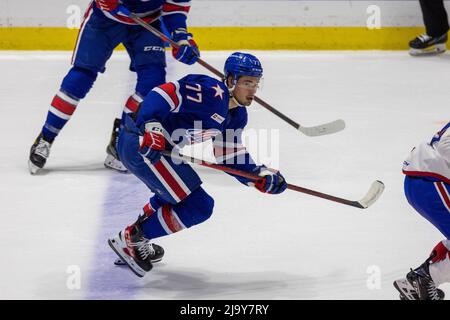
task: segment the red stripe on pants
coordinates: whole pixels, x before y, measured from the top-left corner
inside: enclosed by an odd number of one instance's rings
[[[169,187],[173,190],[179,199],[182,200],[187,197],[187,195],[184,191],[180,185],[171,174],[162,162],[163,161],[159,161],[154,164],[154,166],[159,173],[165,181]]]
[[[84,15],[84,17],[77,35],[77,38],[75,42],[75,46],[72,54],[71,63],[72,65],[74,62],[74,60],[76,53],[78,45],[78,42],[82,32],[87,19],[88,18],[93,7],[93,2],[95,1],[92,1],[89,6]]]
[[[443,199],[447,206],[447,208],[450,208],[450,199],[447,194],[447,192],[443,184],[444,183],[438,182],[436,184],[441,195]]]

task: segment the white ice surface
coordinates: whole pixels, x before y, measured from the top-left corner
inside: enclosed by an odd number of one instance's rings
[[[348,128],[334,135],[312,138],[306,137],[261,107],[252,106],[249,110],[249,129],[280,129],[280,169],[290,183],[351,199],[358,199],[364,195],[373,180],[382,180],[386,186],[385,194],[369,209],[361,210],[290,191],[278,196],[265,195],[243,186],[224,174],[206,169],[199,169],[205,188],[216,200],[213,218],[200,225],[157,241],[167,250],[164,259],[143,279],[137,278],[126,269],[113,266],[114,254],[107,245],[107,238],[135,220],[150,194],[142,183],[132,176],[110,172],[102,167],[113,119],[121,113],[122,103],[132,91],[134,78],[128,71],[128,58],[122,54],[115,54],[89,94],[53,145],[51,156],[42,175],[30,176],[27,166],[28,152],[45,119],[49,103],[69,68],[70,52],[0,52],[0,151],[0,204],[1,220],[0,243],[0,299],[124,299],[397,299],[397,294],[391,283],[424,260],[433,247],[443,236],[408,205],[403,194],[402,161],[413,146],[431,137],[449,118],[450,55],[414,59],[405,52],[266,52],[256,52],[265,67],[264,89],[258,95],[305,127],[343,118]],[[169,58],[168,80],[176,79],[187,73],[209,73],[200,66],[189,67],[174,62]],[[220,69],[228,52],[203,52],[203,58]],[[73,268],[79,268],[81,276],[80,289],[73,289]],[[375,284],[376,289],[369,289],[367,282]],[[380,277],[379,288],[376,281],[377,269]]]

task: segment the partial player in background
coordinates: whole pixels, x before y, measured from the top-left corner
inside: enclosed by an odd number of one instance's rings
[[[263,72],[260,61],[253,55],[235,52],[226,60],[224,70],[225,78],[223,82],[205,75],[189,75],[177,81],[164,84],[153,89],[142,102],[136,114],[126,115],[124,127],[120,130],[117,149],[124,165],[143,182],[154,194],[143,208],[143,213],[136,221],[108,241],[111,247],[136,275],[141,276],[152,269],[152,263],[161,259],[164,252],[162,248],[152,243],[151,240],[200,224],[209,218],[213,212],[214,200],[201,186],[202,182],[193,168],[186,163],[177,163],[169,156],[161,154],[163,150],[177,151],[183,146],[212,139],[216,160],[225,166],[259,175],[260,179],[254,182],[246,178],[234,176],[237,180],[264,193],[277,194],[283,192],[287,186],[284,177],[277,171],[273,171],[262,165],[256,165],[242,143],[241,133],[247,122],[247,107],[251,104],[258,88]]]
[[[429,143],[423,143],[412,150],[410,155],[404,162],[403,171],[406,176],[404,185],[406,198],[412,207],[421,215],[435,226],[446,238],[437,244],[426,261],[421,265],[407,274],[405,279],[395,281],[394,285],[400,293],[402,299],[409,300],[440,300],[444,299],[444,293],[436,287],[450,281],[450,179],[450,121],[444,128],[435,135]]]
[[[426,33],[419,36],[409,42],[410,50],[410,54],[414,56],[439,53],[442,53],[446,51],[446,43],[448,39],[447,34],[449,27],[447,12],[446,11],[443,0],[419,0],[422,11],[424,23],[426,29]]]
[[[85,97],[93,85],[99,72],[104,73],[106,63],[117,46],[122,43],[125,47],[131,59],[130,71],[137,73],[137,81],[135,91],[128,99],[124,106],[122,115],[136,111],[139,104],[151,89],[165,82],[166,71],[165,50],[163,41],[140,26],[136,25],[134,21],[118,12],[119,0],[96,0],[91,2],[80,29],[72,60],[72,67],[63,80],[60,88],[51,102],[45,123],[41,131],[30,150],[29,165],[30,172],[34,174],[44,167],[54,140],[74,113],[81,99]],[[154,0],[150,1],[122,0],[120,3],[157,29],[161,29],[161,19],[174,40],[181,47],[172,51],[174,57],[183,63],[192,64],[196,62],[199,56],[198,48],[192,38],[192,34],[188,33],[186,24],[187,14],[190,8],[190,0]],[[120,162],[115,145],[121,120],[117,118],[114,122],[112,135],[107,150],[107,157],[104,163],[106,167],[125,172],[126,168]]]

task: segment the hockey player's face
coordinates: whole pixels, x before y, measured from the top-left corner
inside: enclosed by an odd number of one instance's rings
[[[243,76],[239,78],[236,84],[233,94],[235,98],[238,102],[244,106],[249,106],[252,102],[257,91],[259,87],[260,78],[247,76]]]

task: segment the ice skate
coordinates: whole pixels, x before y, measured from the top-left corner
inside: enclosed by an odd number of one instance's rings
[[[153,268],[152,261],[156,262],[161,260],[164,253],[164,251],[162,247],[152,244],[149,239],[146,238],[137,222],[119,233],[118,235],[108,240],[110,246],[119,257],[121,261],[125,263],[137,276],[142,277]]]
[[[409,43],[410,49],[409,53],[413,56],[432,55],[442,53],[446,51],[446,43],[448,39],[447,34],[445,34],[439,37],[432,37],[426,34],[422,34],[414,39]]]
[[[406,277],[407,280],[416,291],[419,300],[443,300],[445,295],[443,291],[437,288],[429,272],[429,262],[427,261],[417,268],[409,272]]]
[[[104,166],[107,168],[112,169],[118,171],[122,173],[127,173],[128,171],[127,169],[122,163],[119,159],[118,153],[117,151],[116,144],[120,127],[121,121],[120,119],[115,119],[111,136],[110,142],[106,148],[107,156],[104,162]]]
[[[393,282],[394,287],[399,291],[400,295],[400,300],[419,300],[419,297],[417,293],[415,288],[408,282],[406,278],[402,279],[400,279]]]
[[[164,249],[160,246],[156,244],[153,243],[152,245],[155,252],[155,255],[150,258],[151,263],[153,264],[161,261],[164,255]],[[125,266],[126,264],[121,258],[117,258],[114,262],[115,265],[120,266]]]
[[[42,133],[36,138],[36,139],[32,146],[31,145],[29,160],[28,164],[29,166],[29,170],[31,174],[35,174],[44,167],[47,160],[49,156],[52,143],[44,139]]]

